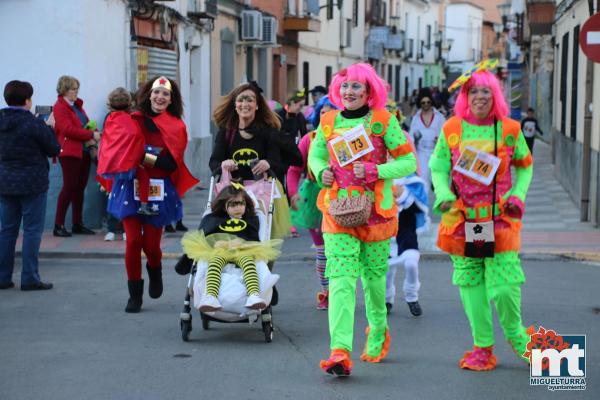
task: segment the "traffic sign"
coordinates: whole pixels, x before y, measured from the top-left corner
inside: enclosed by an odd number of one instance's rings
[[[582,50],[587,57],[594,62],[600,63],[600,13],[596,13],[585,22],[581,30],[579,37],[579,43]]]

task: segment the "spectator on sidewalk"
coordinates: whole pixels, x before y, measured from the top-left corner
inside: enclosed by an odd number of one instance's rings
[[[525,137],[525,139],[531,153],[533,154],[533,148],[535,137],[536,130],[542,137],[543,133],[539,126],[534,114],[534,109],[530,107],[527,111],[527,116],[521,122],[521,128]]]
[[[47,195],[49,184],[49,168],[48,157],[56,157],[61,149],[52,131],[47,127],[55,125],[52,114],[46,123],[35,118],[31,113],[33,89],[30,83],[16,80],[7,83],[4,89],[4,98],[8,106],[0,111],[0,290],[14,287],[12,276],[14,267],[15,247],[22,219],[24,232],[22,250],[21,290],[47,290],[53,287],[51,283],[45,283],[40,280],[38,268],[38,257],[44,225]]]
[[[58,197],[55,218],[54,236],[68,237],[72,234],[64,227],[65,217],[70,204],[72,207],[72,233],[77,234],[91,235],[96,233],[83,225],[83,212],[84,194],[90,172],[91,160],[90,148],[96,147],[100,137],[100,133],[96,128],[96,122],[89,119],[83,107],[83,102],[78,96],[80,84],[76,78],[69,76],[60,76],[57,86],[58,97],[53,109],[55,120],[55,127],[56,135],[61,146],[59,161],[61,166],[63,181],[63,186]]]

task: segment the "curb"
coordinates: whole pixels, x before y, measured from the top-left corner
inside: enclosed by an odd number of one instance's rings
[[[520,252],[521,260],[528,261],[557,261],[564,260],[600,262],[600,253],[596,252],[576,252],[565,251],[561,252],[549,252],[545,253],[539,252]],[[52,259],[80,259],[84,258],[109,259],[120,259],[124,258],[124,253],[110,252],[94,252],[72,251],[68,252],[62,251],[40,251],[39,258]],[[302,253],[289,253],[281,256],[277,261],[289,263],[298,262],[313,262],[315,255],[311,252],[304,252]],[[421,253],[421,260],[437,262],[444,262],[449,261],[449,256],[445,253],[434,251],[425,251]],[[177,260],[181,255],[181,253],[163,252],[163,259],[170,260]],[[21,257],[21,251],[15,253],[15,257]]]

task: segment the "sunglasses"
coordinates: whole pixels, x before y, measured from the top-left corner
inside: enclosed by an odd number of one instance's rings
[[[419,104],[424,105],[428,105],[433,103],[430,101],[421,101],[421,103]]]
[[[226,207],[230,207],[245,206],[246,204],[246,202],[242,200],[234,200],[226,203]]]

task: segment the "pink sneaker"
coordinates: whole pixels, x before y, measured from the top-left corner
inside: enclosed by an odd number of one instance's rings
[[[328,308],[328,292],[329,291],[325,290],[317,293],[317,299],[318,303],[316,307],[318,311],[319,310],[327,310]]]

